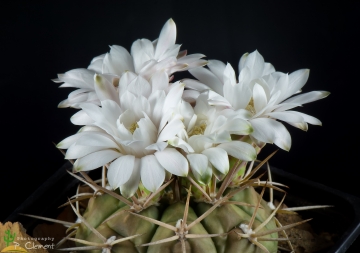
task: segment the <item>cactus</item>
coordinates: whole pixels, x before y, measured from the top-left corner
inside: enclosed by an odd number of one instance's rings
[[[60,86],[80,88],[69,94],[68,98],[60,103],[58,107],[71,107],[82,109],[71,118],[73,124],[83,126],[77,133],[61,141],[57,146],[60,150],[67,149],[65,158],[74,161],[73,171],[69,173],[91,188],[92,192],[78,193],[68,201],[78,218],[77,223],[63,223],[71,233],[63,239],[75,241],[78,246],[61,250],[83,250],[89,252],[135,252],[139,253],[172,252],[218,253],[239,252],[247,253],[268,252],[275,253],[278,249],[278,241],[288,240],[284,230],[298,224],[283,226],[277,221],[275,215],[285,197],[285,193],[277,183],[272,183],[270,171],[268,180],[262,182],[257,172],[273,154],[255,166],[256,156],[268,142],[288,151],[291,145],[290,133],[279,120],[306,131],[309,124],[320,125],[320,121],[313,117],[290,109],[325,97],[330,93],[323,91],[316,91],[295,96],[307,81],[309,70],[304,69],[288,74],[276,72],[273,66],[265,61],[258,51],[244,54],[239,61],[239,78],[235,78],[235,72],[231,65],[215,60],[205,61],[202,54],[187,55],[187,50],[179,51],[180,45],[175,44],[176,27],[172,18],[165,23],[158,39],[152,42],[146,39],[137,40],[132,45],[131,54],[121,46],[112,46],[110,52],[94,58],[88,69],[75,69],[59,75],[55,82],[65,82]],[[272,193],[268,203],[262,199],[267,188],[271,191],[276,190],[284,193],[284,197],[279,206],[274,207]],[[173,83],[174,72],[188,70],[197,80],[187,78]],[[102,177],[95,181],[84,172],[96,169],[102,167]],[[79,201],[89,199],[85,213],[79,209]],[[280,239],[278,232],[284,235]]]
[[[13,242],[16,236],[16,235],[15,231],[12,235],[11,232],[9,229],[5,231],[6,236],[5,234],[4,239],[4,240],[6,244],[6,246],[9,246],[11,242],[12,243]]]
[[[227,176],[221,181],[215,180],[216,187],[209,186],[201,187],[190,174],[187,178],[171,177],[158,191],[143,196],[140,191],[129,200],[125,199],[118,191],[111,191],[106,188],[106,177],[94,182],[86,173],[79,173],[83,176],[68,172],[73,176],[93,190],[87,193],[77,193],[64,205],[70,205],[78,217],[77,222],[70,225],[62,223],[70,227],[68,231],[73,230],[65,239],[75,241],[78,246],[73,248],[61,248],[62,241],[57,245],[59,250],[67,251],[80,250],[91,253],[100,252],[109,252],[150,253],[161,252],[168,253],[172,252],[187,253],[191,252],[210,253],[244,252],[248,253],[265,252],[278,252],[278,241],[283,241],[288,239],[279,237],[278,233],[309,220],[282,227],[276,219],[275,215],[285,198],[286,192],[275,186],[272,181],[259,181],[264,174],[257,175],[258,170],[276,153],[274,152],[254,168],[254,162],[247,166],[241,180],[231,177],[245,164],[240,161],[234,164]],[[273,209],[263,198],[264,193],[266,188],[279,190],[284,193],[284,197],[277,208]],[[88,198],[87,208],[82,214],[78,204],[78,202]],[[233,178],[238,186],[228,187],[234,185]],[[259,188],[260,193],[254,189]],[[31,217],[42,218],[37,216]]]

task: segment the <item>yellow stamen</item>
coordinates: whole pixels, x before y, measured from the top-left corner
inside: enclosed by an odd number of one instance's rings
[[[130,126],[129,131],[133,134],[137,127],[138,128],[139,128],[138,124],[136,123],[138,122],[135,122]]]
[[[249,103],[246,107],[245,109],[251,112],[253,115],[256,114],[256,111],[254,107],[254,101],[252,97]]]
[[[203,135],[206,128],[206,124],[204,123],[199,126],[195,126],[189,135],[189,137],[193,136],[194,135]]]

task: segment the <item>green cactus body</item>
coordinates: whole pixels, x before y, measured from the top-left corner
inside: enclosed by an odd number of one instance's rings
[[[143,244],[152,243],[168,238],[173,237],[177,234],[173,230],[159,226],[130,213],[129,207],[113,197],[106,194],[89,199],[88,207],[83,216],[86,221],[95,228],[106,238],[116,235],[116,239],[137,235],[141,236],[117,244],[112,247],[111,252],[118,253],[122,252],[131,253],[170,253],[183,252],[181,243],[179,239],[175,239],[171,241],[147,246],[139,246]],[[217,207],[203,220],[190,228],[187,234],[204,235],[209,235],[220,234],[211,238],[185,238],[185,243],[186,253],[226,253],[231,252],[258,253],[263,252],[258,246],[254,245],[246,238],[239,238],[235,231],[242,233],[239,225],[243,223],[249,223],[255,207],[247,207],[231,204],[225,204]],[[178,222],[183,219],[185,208],[185,204],[182,200],[171,204],[163,204],[167,202],[163,200],[161,206],[151,206],[137,214],[154,219],[175,227]],[[255,206],[258,202],[260,198],[259,194],[250,186],[232,197],[231,201],[245,202]],[[191,200],[186,225],[190,224],[212,207],[212,205],[202,202],[192,202]],[[94,242],[101,243],[101,240],[89,229],[82,223],[77,232],[76,238]],[[253,226],[254,229],[267,219],[271,213],[265,201],[261,200],[261,209],[258,209]],[[277,241],[261,241],[261,243],[272,253],[277,251]],[[272,219],[259,232],[277,228],[275,223]],[[268,238],[277,238],[277,232],[264,236]],[[101,252],[100,250],[88,251],[94,253]],[[79,242],[77,246],[83,246]],[[108,219],[111,215],[114,218]]]
[[[254,207],[250,207],[231,204],[227,204],[217,208],[201,222],[210,234],[219,234],[228,232],[235,228],[235,231],[242,232],[239,228],[239,224],[248,224],[254,211]],[[240,240],[236,233],[230,233],[225,236],[214,237],[213,240],[217,249],[217,253],[237,252],[256,253],[264,252],[260,248],[254,245],[244,238]],[[233,196],[231,200],[250,204],[254,206],[256,205],[260,198],[259,194],[251,186]],[[253,228],[257,227],[268,218],[271,213],[271,211],[264,200],[261,200],[261,207],[264,209],[258,209],[254,223]],[[263,240],[262,244],[272,253],[277,253],[277,241],[268,242]],[[211,208],[211,205],[204,203],[199,203],[196,208],[198,215],[201,215]],[[273,219],[265,225],[265,226],[261,231],[274,229],[277,227]],[[277,238],[277,233],[273,233],[264,237],[269,238]]]
[[[187,253],[195,253],[200,252],[213,253],[217,253],[215,246],[211,238],[199,238],[195,239],[188,239],[186,242]],[[175,226],[178,221],[183,218],[185,207],[184,203],[179,202],[169,206],[164,212],[161,219],[162,222]],[[182,252],[181,244],[178,240],[165,243],[149,246],[147,253],[159,253],[157,252],[165,253]],[[155,242],[162,239],[168,238],[175,235],[173,231],[159,226],[156,232],[151,241]],[[189,234],[208,234],[208,233],[200,222],[190,229]],[[196,220],[197,216],[191,206],[189,209],[187,223],[188,224],[195,220]]]

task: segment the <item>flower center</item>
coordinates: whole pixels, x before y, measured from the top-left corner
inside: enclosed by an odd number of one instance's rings
[[[190,133],[189,136],[190,137],[194,135],[203,135],[206,128],[206,123],[202,123],[201,125],[197,126],[196,125]]]
[[[251,112],[253,115],[256,114],[256,111],[254,107],[254,101],[252,97],[249,103],[246,107],[245,109]]]
[[[137,127],[138,129],[139,127],[138,125],[137,122],[134,122],[129,128],[128,130],[133,134]]]

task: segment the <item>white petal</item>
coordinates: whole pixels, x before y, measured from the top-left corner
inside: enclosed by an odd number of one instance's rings
[[[245,61],[249,54],[250,53],[246,53],[242,55],[239,61],[238,66],[238,68],[239,74],[245,66]]]
[[[222,132],[217,132],[210,134],[206,135],[202,135],[199,137],[206,139],[207,142],[214,143],[219,143],[230,142],[231,140],[231,136],[229,132],[227,131],[220,131]]]
[[[274,66],[270,63],[265,63],[264,65],[263,76],[267,75],[271,73],[275,72],[275,70]]]
[[[271,117],[277,119],[287,122],[294,123],[300,123],[304,122],[304,120],[302,116],[292,113],[294,112],[289,111],[287,112],[275,112],[267,113],[266,115]]]
[[[147,115],[151,115],[151,110],[149,101],[143,96],[138,96],[136,99],[134,104],[133,105],[133,110],[136,115],[137,118],[139,118],[143,117],[144,113]]]
[[[235,72],[230,63],[228,63],[225,68],[223,74],[223,78],[219,80],[223,81],[224,85],[227,83],[232,86],[234,86],[236,83],[236,79]],[[224,95],[225,97],[225,92]]]
[[[121,193],[125,198],[129,198],[133,196],[137,190],[139,186],[140,178],[140,172],[141,174],[140,166],[141,160],[137,158],[135,160],[133,171],[131,176],[128,181],[124,184],[120,186],[120,191]]]
[[[279,122],[275,121],[275,123],[276,127],[274,128],[275,134],[275,138],[274,143],[279,147],[287,151],[289,151],[291,147],[291,137],[288,131],[284,125]]]
[[[129,85],[128,84],[127,90],[138,96],[143,95],[141,96],[148,97],[151,93],[151,86],[147,80],[141,76],[136,77],[138,78],[133,79]]]
[[[173,147],[177,147],[182,149],[183,150],[187,153],[191,153],[195,151],[194,150],[188,143],[181,139],[177,137],[176,137],[172,139],[170,139],[168,140],[168,144],[172,145]]]
[[[88,132],[85,136],[79,139],[76,143],[77,145],[90,146],[95,146],[111,148],[117,149],[119,148],[118,146],[111,137],[107,134],[99,132]]]
[[[182,80],[182,81],[185,85],[185,87],[191,89],[196,90],[201,92],[210,89],[207,85],[200,82],[196,80],[187,78],[185,79]]]
[[[302,104],[296,103],[281,103],[283,104],[276,105],[271,108],[272,111],[285,111],[293,108],[302,106]]]
[[[89,66],[88,67],[89,70],[92,70],[96,72],[96,73],[100,73],[102,72],[102,68],[103,60],[106,54],[103,54],[99,56],[93,58]]]
[[[246,66],[251,70],[252,76],[251,74],[251,79],[253,79],[261,77],[264,69],[264,59],[260,53],[256,50],[255,51],[249,54],[246,58],[244,64],[244,66]]]
[[[119,104],[112,100],[105,100],[101,102],[102,109],[101,110],[103,118],[110,122],[110,124],[111,124],[115,123],[117,119],[118,119],[122,112],[122,110],[119,105]]]
[[[77,171],[87,171],[92,170],[104,165],[109,162],[121,156],[122,155],[118,152],[113,150],[103,150],[96,152],[90,154],[81,158],[77,159],[75,163],[74,164],[74,170]]]
[[[227,99],[215,92],[210,90],[208,93],[208,101],[209,105],[222,106],[228,107],[232,107],[232,105]]]
[[[158,90],[162,90],[166,91],[168,89],[169,83],[169,78],[165,71],[161,71],[154,73],[152,77],[150,82],[152,87],[152,93],[153,93]]]
[[[180,101],[183,93],[184,87],[185,86],[184,84],[180,82],[175,82],[177,83],[172,84],[168,94],[166,96],[163,108],[163,113],[164,113],[170,109],[176,107]]]
[[[293,113],[300,115],[302,118],[303,116],[304,121],[313,125],[319,125],[321,126],[322,124],[320,120],[312,116],[299,112],[295,111],[290,111]]]
[[[311,102],[327,97],[330,93],[331,92],[323,91],[313,91],[306,93],[292,97],[283,102],[284,103],[296,103],[303,104]]]
[[[148,155],[141,158],[141,164],[140,162],[141,170],[141,180],[145,188],[152,192],[155,192],[161,186],[164,181],[165,177],[165,170],[160,164],[154,155]]]
[[[195,103],[196,99],[199,97],[200,93],[199,91],[193,90],[184,90],[182,98],[183,100],[189,103]]]
[[[76,159],[87,155],[94,152],[106,149],[108,148],[101,146],[86,146],[75,144],[71,146],[70,146],[66,152],[65,160],[66,159]]]
[[[190,168],[191,168],[193,172],[195,170],[200,176],[205,174],[205,173],[208,168],[208,159],[206,155],[200,154],[189,154],[188,153],[187,158],[190,164]]]
[[[151,108],[151,114],[149,115],[155,126],[159,126],[161,118],[162,118],[162,112],[166,96],[164,91],[161,91],[159,90],[154,92],[149,96],[148,100],[150,104]]]
[[[58,143],[56,147],[62,149],[67,149],[72,145],[81,137],[89,133],[85,132],[81,132],[83,133],[78,133],[70,136],[66,138],[59,143]]]
[[[308,69],[301,69],[291,73],[289,76],[289,81],[287,95],[286,97],[288,97],[294,94],[298,91],[304,86],[308,79],[310,70]]]
[[[228,174],[227,173],[229,169],[229,163],[228,156],[227,152],[223,149],[216,147],[212,148],[206,149],[201,153],[205,155],[206,155],[213,166],[219,171],[224,174]]]
[[[94,85],[93,81],[94,71],[93,71],[86,69],[73,69],[63,74],[59,74],[58,77],[61,82],[66,82],[60,87],[67,87],[86,88],[93,89],[93,85]]]
[[[166,142],[159,142],[152,144],[146,147],[145,149],[150,150],[162,151],[163,150],[168,146],[168,143]]]
[[[154,48],[151,42],[147,39],[138,39],[132,45],[131,50],[131,54],[133,57],[135,70],[138,74],[140,70],[145,62],[153,58],[154,54]]]
[[[102,120],[103,118],[102,112],[100,107],[96,105],[88,103],[83,103],[85,104],[81,104],[81,106],[80,106],[83,110],[90,118],[96,122],[98,122]]]
[[[117,92],[113,84],[111,83],[105,78],[99,75],[95,74],[94,77],[95,86],[95,90],[99,99],[102,101],[108,99],[112,100],[117,103],[119,104],[119,97]]]
[[[131,155],[125,155],[118,158],[110,164],[108,171],[107,176],[110,186],[114,189],[118,188],[121,184],[122,185],[128,181],[133,172],[134,165],[135,161],[135,157]]]
[[[71,117],[70,120],[74,125],[89,125],[95,122],[92,118],[88,116],[88,115],[84,110],[80,110]]]
[[[130,92],[129,91],[125,91],[125,92],[120,99],[121,104],[121,108],[124,110],[131,109],[132,111],[136,98],[136,96]]]
[[[120,100],[124,93],[128,90],[128,87],[133,80],[137,78],[138,75],[132,72],[128,71],[121,76],[121,77],[119,81],[119,86],[118,88],[119,92],[119,96]]]
[[[161,57],[157,60],[160,61],[161,61],[167,58],[172,57],[177,57],[178,54],[180,49],[181,45],[175,44],[171,46],[161,55]],[[178,65],[187,65],[182,63],[180,64]]]
[[[235,104],[237,99],[238,99],[238,95],[236,91],[235,90],[236,84],[236,80],[235,73],[231,65],[228,63],[225,69],[223,78],[224,82],[223,91],[224,97],[233,105]]]
[[[178,176],[186,177],[188,173],[188,163],[185,157],[179,153],[176,149],[171,148],[167,148],[160,152],[156,152],[155,155],[160,164],[169,172]]]
[[[169,122],[168,123],[164,128],[159,135],[157,142],[168,141],[169,139],[173,139],[175,136],[180,130],[185,128],[182,121],[178,119],[177,119]]]
[[[213,174],[211,166],[210,168],[211,164],[208,169],[201,175],[195,170],[193,170],[191,171],[197,182],[201,185],[209,185],[210,181],[211,182],[212,175]]]
[[[289,133],[285,127],[279,122],[275,120],[267,118],[259,118],[251,120],[250,121],[253,127],[254,131],[252,134],[252,136],[260,141],[268,143],[274,143],[281,148],[288,151],[290,149],[291,145],[291,137]]]
[[[255,150],[253,146],[247,143],[239,141],[231,141],[233,142],[224,143],[217,146],[217,148],[219,148],[223,149],[230,155],[241,160],[246,161],[252,161],[256,159],[257,155]]]
[[[126,49],[120,46],[114,45],[109,48],[111,48],[110,53],[106,54],[103,61],[103,73],[109,73],[116,74],[120,76],[123,72],[127,71],[131,71],[134,72],[134,70],[133,61],[131,56]]]
[[[175,22],[171,19],[169,19],[165,24],[162,29],[159,36],[156,47],[155,54],[155,59],[159,59],[162,55],[168,49],[175,44],[176,38],[176,27]]]
[[[267,99],[265,91],[262,86],[257,83],[254,86],[253,91],[253,95],[254,105],[256,112],[260,112],[262,109],[266,107],[267,103]]]
[[[209,60],[207,65],[211,71],[212,72],[216,75],[221,82],[223,82],[223,77],[226,66],[224,63],[218,60]]]
[[[212,89],[212,90],[221,95],[223,94],[223,84],[217,77],[217,76],[207,69],[206,69],[202,67],[197,67],[199,68],[194,68],[189,70],[190,73],[195,77],[202,83],[205,84]]]

